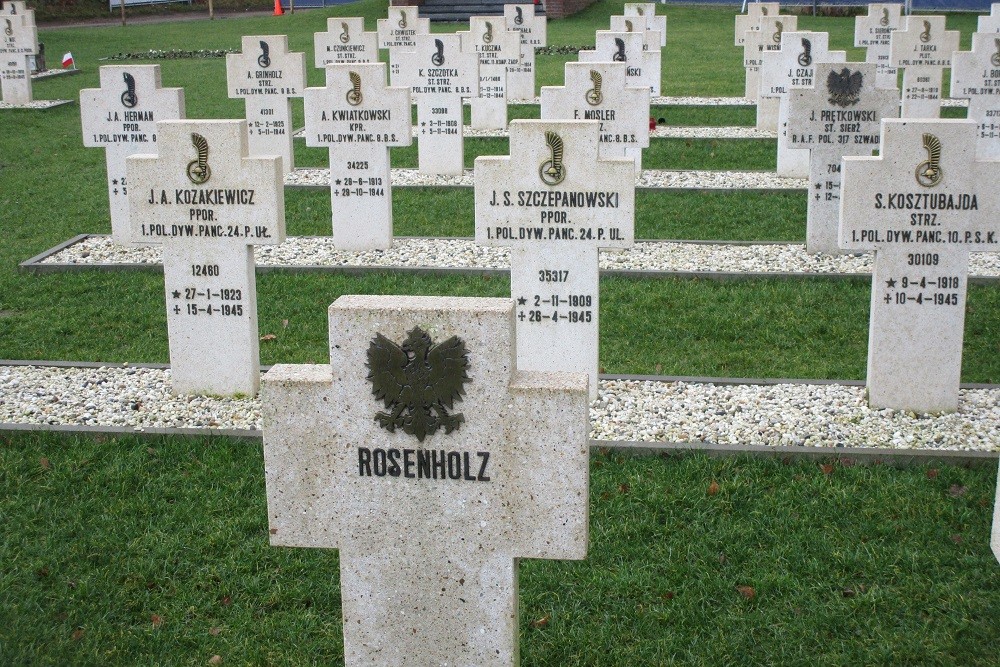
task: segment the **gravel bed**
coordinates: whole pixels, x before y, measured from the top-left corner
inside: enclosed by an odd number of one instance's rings
[[[748,126],[659,126],[649,134],[651,138],[690,138],[713,139],[777,139],[777,132]],[[508,137],[508,129],[495,129],[485,130],[475,129],[470,126],[463,126],[463,137]],[[296,138],[303,138],[305,131],[303,127],[292,135]],[[414,137],[418,137],[418,128],[414,127],[411,132]]]
[[[746,189],[777,190],[806,190],[809,179],[780,177],[773,172],[755,171],[705,171],[683,170],[660,170],[644,169],[636,178],[636,187],[644,188],[697,189],[719,189],[723,190]],[[461,176],[447,176],[423,174],[414,169],[391,169],[391,185],[396,187],[431,186],[474,187],[474,170],[466,169]],[[284,182],[286,186],[296,187],[309,186],[330,187],[330,169],[310,168],[300,168],[287,175]]]
[[[600,251],[599,265],[602,270],[747,273],[870,274],[873,266],[873,253],[860,253],[848,255],[808,254],[802,244],[738,244],[661,241],[639,241],[630,249]],[[334,249],[331,237],[289,237],[279,246],[255,246],[255,259],[258,266],[292,266],[510,269],[510,253],[506,248],[480,246],[470,239],[456,238],[396,238],[391,249],[374,251],[345,251]],[[161,246],[126,248],[113,243],[109,236],[90,236],[42,260],[42,264],[98,265],[103,264],[161,264]],[[1000,276],[1000,254],[983,252],[970,254],[970,276]]]
[[[961,390],[959,412],[936,417],[867,408],[862,387],[838,385],[715,385],[710,383],[622,380],[603,380],[590,411],[592,439],[610,441],[677,442],[699,441],[716,444],[818,447],[1000,451],[1000,389]],[[0,366],[0,423],[124,427],[139,431],[149,428],[185,428],[261,430],[260,406],[258,399],[229,399],[170,395],[170,370],[112,366],[93,368],[64,368],[33,366]]]
[[[31,75],[32,80],[38,80],[51,78],[65,75],[78,74],[83,70],[75,69],[48,69],[42,72],[36,72]]]
[[[37,100],[24,104],[16,104],[0,101],[0,109],[46,109],[72,103],[72,100]]]

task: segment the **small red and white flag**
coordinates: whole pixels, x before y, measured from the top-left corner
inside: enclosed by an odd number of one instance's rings
[[[63,55],[62,61],[62,67],[67,68],[72,66],[75,70],[75,64],[72,53],[68,52]]]

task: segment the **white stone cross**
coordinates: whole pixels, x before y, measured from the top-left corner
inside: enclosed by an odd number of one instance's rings
[[[327,19],[327,31],[314,33],[315,66],[320,69],[331,63],[357,63],[378,62],[379,58],[377,33],[364,31],[364,19],[359,17],[332,17]]]
[[[950,90],[952,98],[969,98],[967,118],[977,122],[977,158],[1000,160],[1000,36],[997,32],[977,33],[972,34],[972,51],[956,51],[952,58]]]
[[[386,19],[378,19],[376,23],[379,48],[390,50],[390,60],[395,60],[394,50],[413,51],[416,45],[416,36],[429,34],[429,19],[418,17],[418,6],[389,6]]]
[[[841,158],[847,155],[870,155],[879,148],[881,119],[898,117],[899,107],[899,91],[896,87],[884,88],[877,86],[877,65],[872,63],[815,64],[815,87],[790,91],[787,128],[790,147],[810,149],[808,204],[806,231],[806,250],[810,253],[838,254],[843,252],[838,245],[841,184]]]
[[[262,401],[269,532],[272,546],[338,549],[345,667],[368,665],[451,665],[483,667],[512,667],[518,664],[518,563],[521,558],[579,560],[587,555],[589,474],[587,380],[583,374],[529,372],[517,367],[514,352],[514,305],[505,299],[380,296],[342,296],[329,309],[330,364],[326,365],[276,365],[265,375]]]
[[[883,121],[880,157],[845,157],[843,161],[840,245],[847,250],[876,252],[872,283],[867,382],[870,406],[930,414],[955,411],[958,406],[969,252],[1000,250],[1000,234],[997,230],[1000,176],[995,163],[975,160],[975,123],[967,120],[933,120],[891,119]]]
[[[896,69],[890,63],[890,53],[891,33],[899,27],[903,5],[898,3],[880,4],[882,3],[868,4],[868,14],[855,16],[854,47],[866,48],[866,62],[876,64],[876,85],[880,87],[896,87],[897,77]]]
[[[535,95],[535,48],[547,46],[547,22],[545,14],[536,15],[534,4],[504,4],[504,13],[507,29],[521,34],[521,56],[518,64],[507,70],[507,94],[509,99],[533,99]]]
[[[636,174],[641,172],[642,150],[649,146],[649,127],[650,91],[642,87],[629,87],[626,81],[626,63],[600,62],[587,63],[566,62],[563,86],[546,86],[541,89],[541,119],[546,120],[595,120],[599,122],[599,158],[625,157],[634,161]]]
[[[646,75],[646,80],[649,84],[651,96],[657,96],[661,95],[662,55],[660,43],[662,33],[658,30],[649,29],[644,27],[642,16],[610,16],[611,32],[639,32],[643,37],[643,50],[647,53],[643,62],[643,68],[650,68]],[[652,58],[647,54],[655,54],[655,58]]]
[[[781,49],[781,38],[784,31],[794,32],[797,27],[797,16],[784,15],[760,17],[757,30],[750,30],[745,33],[743,62],[746,73],[744,97],[757,102],[757,129],[777,130],[777,116],[779,105],[778,98],[760,98],[760,70],[765,53]],[[761,106],[767,108],[762,111]]]
[[[282,168],[285,176],[294,170],[293,131],[291,125],[291,97],[301,97],[306,86],[305,54],[301,52],[289,52],[286,35],[242,36],[241,53],[225,55],[229,98],[245,98],[247,124],[249,129],[251,155],[278,155],[282,157]]]
[[[99,72],[101,88],[80,90],[80,98],[83,144],[88,147],[103,147],[105,152],[112,239],[119,244],[132,247],[128,199],[128,183],[126,175],[126,157],[138,153],[155,154],[157,150],[156,121],[184,119],[184,91],[180,88],[161,88],[160,65],[121,65],[101,66]]]
[[[259,385],[259,347],[253,245],[277,245],[285,239],[283,184],[280,161],[277,156],[249,157],[246,121],[238,120],[178,120],[157,122],[159,155],[134,155],[126,158],[133,240],[141,244],[162,244],[172,390],[178,394],[255,395]]]
[[[992,3],[990,14],[986,15],[980,15],[977,20],[977,28],[976,32],[1000,32],[1000,3]]]
[[[788,100],[790,91],[801,88],[813,87],[815,83],[814,71],[817,63],[842,63],[847,59],[844,51],[829,51],[828,46],[828,32],[786,31],[782,33],[779,51],[764,51],[760,72],[760,103],[758,107],[758,125],[770,126],[770,119],[762,119],[762,114],[771,107],[764,101],[768,98],[778,99],[776,128],[778,132],[776,175],[784,177],[806,177],[809,173],[809,151],[789,147],[787,125],[789,117]]]
[[[393,50],[390,74],[393,85],[410,87],[417,103],[418,133],[418,170],[426,174],[461,175],[464,170],[462,97],[477,97],[479,84],[479,61],[476,53],[463,50],[460,35],[436,33],[415,36],[416,51]]]
[[[644,40],[642,33],[615,32],[598,30],[596,33],[594,50],[582,50],[578,53],[580,62],[622,62],[627,65],[626,74],[628,85],[645,87],[652,91],[656,85],[659,71],[658,66],[660,61],[659,52],[650,52],[643,50]]]
[[[937,118],[940,114],[941,90],[943,69],[951,66],[952,53],[959,48],[959,31],[945,31],[945,16],[920,15],[906,17],[904,27],[891,33],[890,62],[891,66],[904,69],[902,89],[902,105],[901,118]]]
[[[773,17],[778,16],[780,10],[780,6],[778,2],[751,2],[746,5],[746,14],[737,14],[735,18],[735,34],[734,45],[740,47],[744,45],[746,37],[745,33],[759,30],[759,18],[769,16]]]
[[[470,30],[459,32],[462,40],[462,50],[474,52],[479,60],[479,94],[471,99],[471,127],[475,129],[505,129],[507,125],[508,70],[519,63],[521,51],[521,34],[506,29],[506,20],[501,16],[471,16],[470,20]]]
[[[21,13],[11,14],[9,9],[0,15],[0,93],[4,102],[13,105],[26,105],[33,101],[32,85],[30,73],[29,57],[38,51],[37,29],[32,14]]]
[[[482,245],[511,247],[511,295],[517,302],[517,355],[519,367],[527,370],[582,371],[590,376],[590,397],[597,397],[599,331],[598,248],[630,248],[634,239],[634,167],[629,159],[599,159],[599,125],[592,121],[531,121],[513,121],[510,126],[510,156],[484,156],[475,160],[476,241]]]
[[[306,144],[310,146],[329,146],[329,155],[334,247],[347,250],[372,250],[390,248],[393,238],[389,146],[410,146],[412,137],[410,89],[405,87],[392,88],[386,87],[386,64],[377,63],[329,64],[326,69],[326,87],[306,88],[304,99]]]
[[[666,47],[667,19],[666,15],[656,15],[656,3],[624,3],[623,13],[625,17],[642,17],[646,22],[645,30],[658,32],[659,40],[659,47]]]

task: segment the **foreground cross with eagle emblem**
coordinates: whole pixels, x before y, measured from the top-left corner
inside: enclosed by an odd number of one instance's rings
[[[339,549],[345,665],[449,664],[506,667],[518,664],[517,579],[519,558],[583,559],[588,543],[588,407],[586,374],[520,371],[514,360],[514,303],[505,299],[371,296],[343,296],[330,307],[330,365],[276,365],[265,375],[262,397],[269,524],[271,545]]]

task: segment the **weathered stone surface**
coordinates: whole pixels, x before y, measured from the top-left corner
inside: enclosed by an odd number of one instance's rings
[[[332,17],[327,19],[327,31],[314,33],[315,67],[322,68],[328,64],[343,63],[352,64],[357,63],[378,62],[378,34],[364,30],[364,19],[356,17]]]
[[[517,355],[519,367],[529,370],[586,372],[591,377],[591,396],[595,398],[598,369],[598,248],[626,248],[634,243],[634,166],[626,159],[599,160],[599,125],[593,121],[522,121],[510,123],[510,157],[478,157],[475,164],[476,242],[486,245],[511,247],[511,290],[517,305]]]
[[[866,48],[866,62],[876,64],[876,85],[881,88],[896,87],[897,78],[896,69],[892,66],[890,56],[891,33],[899,27],[903,5],[898,3],[876,3],[868,5],[868,14],[855,17],[854,47]]]
[[[80,98],[83,144],[88,147],[103,147],[105,151],[112,235],[116,243],[132,247],[128,200],[128,187],[125,157],[140,153],[157,153],[156,121],[184,118],[184,96],[182,88],[161,88],[160,65],[147,65],[120,65],[102,66],[99,71],[101,88],[80,90]]]
[[[838,244],[841,189],[841,159],[847,155],[870,155],[879,148],[881,119],[899,116],[899,89],[877,87],[877,66],[873,63],[821,63],[814,66],[816,85],[812,88],[793,90],[789,93],[787,130],[790,146],[794,148],[808,147],[810,151],[806,249],[811,253],[838,254],[842,252]]]
[[[843,163],[840,245],[847,250],[876,250],[872,287],[867,385],[871,407],[933,413],[956,411],[958,401],[969,255],[973,251],[997,251],[1000,247],[996,223],[1000,210],[996,164],[975,159],[975,122],[963,120],[884,119],[879,157],[845,157]]]
[[[301,97],[306,86],[305,53],[288,51],[287,36],[283,35],[243,36],[241,43],[241,53],[225,56],[229,98],[245,98],[250,155],[277,155],[281,157],[283,173],[287,175],[294,170],[294,157],[291,121],[291,97]]]
[[[510,300],[424,297],[344,296],[330,307],[330,366],[274,366],[263,379],[264,449],[271,545],[338,549],[346,665],[444,665],[510,666],[518,663],[517,583],[519,558],[583,559],[588,541],[588,447],[587,378],[582,374],[531,373],[516,368],[514,354],[514,308]],[[371,354],[374,340],[383,351],[411,340],[413,357],[426,357],[432,380],[425,391],[396,394],[393,376],[406,383],[414,371],[404,352]],[[425,351],[414,333],[417,326],[430,337],[430,344],[449,346],[454,335],[465,345],[467,365],[456,364],[457,353]],[[398,395],[400,416],[394,422],[389,402]],[[433,431],[417,437],[416,425],[429,425]],[[376,386],[387,392],[385,402],[373,396]],[[423,405],[434,405],[427,420]]]
[[[386,87],[386,65],[381,63],[329,64],[326,69],[326,87],[307,88],[304,95],[305,113],[305,135],[307,146],[329,146],[332,229],[334,244],[338,249],[363,251],[390,248],[393,238],[391,186],[389,162],[389,146],[409,146],[412,142],[411,104],[409,87]]]
[[[133,155],[126,158],[132,241],[143,244],[162,243],[169,343],[173,392],[228,395],[255,395],[259,385],[259,335],[257,323],[253,245],[282,243],[285,235],[284,204],[280,157],[250,157],[245,120],[158,121],[157,126],[159,155]]]
[[[891,33],[890,64],[895,67],[904,69],[902,89],[902,105],[901,118],[935,118],[939,117],[942,92],[941,83],[944,68],[951,66],[952,53],[959,49],[959,31],[945,31],[945,16],[920,15],[906,17],[901,28]]]

